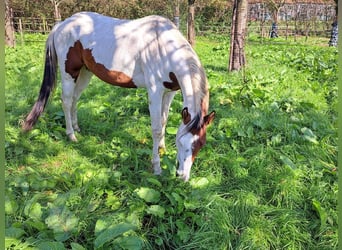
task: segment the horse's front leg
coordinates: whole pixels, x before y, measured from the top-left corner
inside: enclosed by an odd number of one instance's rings
[[[176,93],[176,91],[171,91],[169,92],[165,92],[163,96],[162,103],[162,111],[161,115],[162,123],[162,137],[159,146],[159,150],[165,151],[166,147],[165,146],[165,130],[168,118],[169,111],[171,103]]]
[[[161,174],[162,170],[160,166],[160,158],[159,151],[161,147],[162,145],[163,147],[164,140],[161,111],[162,96],[160,94],[154,93],[149,93],[149,108],[151,120],[152,134],[153,144],[152,161],[152,165],[154,172],[154,174],[159,175]]]

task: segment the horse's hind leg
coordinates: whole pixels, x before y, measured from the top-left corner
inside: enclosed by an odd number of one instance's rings
[[[66,125],[66,134],[68,135],[69,139],[73,141],[77,141],[76,136],[75,138],[74,130],[72,124],[71,110],[72,106],[75,87],[75,83],[73,79],[67,75],[62,75],[62,105],[65,117]]]
[[[78,124],[77,113],[77,103],[80,97],[82,92],[88,85],[92,76],[92,73],[84,67],[80,70],[80,73],[77,79],[75,89],[74,87],[73,100],[71,110],[71,112],[72,126],[75,131],[80,132],[80,129]]]

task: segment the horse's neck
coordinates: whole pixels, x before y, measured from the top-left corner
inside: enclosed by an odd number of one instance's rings
[[[204,72],[200,65],[192,66],[190,68],[190,77],[187,81],[192,82],[182,89],[183,99],[183,107],[187,107],[189,112],[193,119],[197,115],[203,116],[207,114],[208,108],[208,89],[206,77]]]

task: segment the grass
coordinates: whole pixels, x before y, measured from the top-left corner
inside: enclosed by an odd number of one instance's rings
[[[146,90],[131,90],[111,87],[94,78],[82,97],[79,106],[79,119],[82,133],[78,135],[79,143],[70,143],[64,133],[64,120],[58,87],[45,112],[32,132],[24,135],[20,130],[20,122],[31,108],[39,90],[43,69],[43,43],[32,43],[6,49],[6,172],[6,197],[5,201],[6,223],[6,249],[337,249],[337,79],[337,50],[321,45],[323,41],[288,41],[251,38],[246,46],[248,66],[244,72],[227,73],[229,42],[223,36],[212,36],[208,38],[197,37],[196,49],[205,67],[210,84],[210,110],[216,110],[217,118],[208,130],[207,144],[200,153],[193,166],[191,180],[186,184],[175,177],[175,162],[176,154],[174,128],[178,128],[182,106],[181,95],[177,95],[171,109],[166,139],[168,150],[162,160],[163,176],[157,177],[152,174],[150,162],[152,144]]]

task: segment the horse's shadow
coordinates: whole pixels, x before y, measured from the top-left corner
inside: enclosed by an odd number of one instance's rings
[[[26,133],[22,133],[22,136],[28,140],[35,140],[36,129],[44,133],[49,137],[39,143],[39,149],[30,145],[20,145],[23,149],[22,161],[26,162],[28,158],[33,157],[39,162],[46,162],[47,159],[64,153],[63,151],[74,151],[78,158],[89,164],[103,168],[115,169],[124,173],[125,177],[136,179],[137,175],[132,175],[133,172],[143,174],[152,173],[151,161],[152,151],[152,137],[147,95],[146,90],[142,89],[135,90],[108,86],[94,77],[89,87],[85,90],[80,99],[78,105],[78,119],[81,132],[76,134],[79,141],[75,143],[70,141],[65,134],[65,122],[60,97],[60,89],[58,89],[32,132]],[[166,141],[170,149],[175,148],[174,141],[174,135],[166,135]],[[25,113],[27,109],[23,104],[17,112]],[[77,161],[69,159],[70,163],[77,165]],[[168,155],[161,158],[167,157],[168,163],[172,161]],[[59,144],[63,147],[55,147],[55,144]],[[174,119],[176,114],[170,114]],[[175,154],[170,156],[175,158]],[[175,127],[180,124],[174,124]]]

